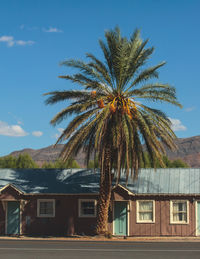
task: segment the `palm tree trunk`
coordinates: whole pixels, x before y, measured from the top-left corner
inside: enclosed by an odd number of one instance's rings
[[[105,234],[108,230],[108,218],[109,208],[111,197],[112,180],[111,179],[111,151],[110,146],[109,144],[106,148],[105,146],[105,151],[104,160],[102,161],[102,165],[100,179],[100,189],[97,213],[98,211],[97,217],[97,221],[96,234]]]

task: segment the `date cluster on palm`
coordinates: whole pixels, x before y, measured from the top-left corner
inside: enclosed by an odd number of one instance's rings
[[[97,100],[97,104],[100,109],[101,107],[101,109],[105,107],[105,105],[109,105],[109,108],[111,113],[115,113],[117,111],[121,113],[122,115],[127,114],[130,119],[132,119],[134,115],[135,116],[136,116],[136,112],[137,110],[136,105],[133,101],[128,98],[124,98],[123,96],[118,95],[114,96],[110,95],[104,100],[102,98],[98,99],[97,92],[92,90],[91,95],[92,98]]]

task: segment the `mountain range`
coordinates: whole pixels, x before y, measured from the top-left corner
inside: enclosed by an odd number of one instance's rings
[[[177,138],[176,142],[178,149],[174,152],[167,150],[167,156],[172,160],[177,159],[181,159],[189,165],[190,167],[195,168],[200,168],[200,136],[193,136],[195,137],[185,138]],[[41,166],[44,162],[52,162],[56,160],[58,158],[61,151],[63,147],[63,144],[60,144],[55,147],[52,145],[44,148],[38,149],[30,149],[30,148],[12,152],[10,155],[15,156],[17,156],[23,153],[28,153],[33,159],[37,164]],[[85,155],[86,154],[82,151],[78,153],[78,154],[75,158],[78,163],[81,167],[85,167],[84,161]]]

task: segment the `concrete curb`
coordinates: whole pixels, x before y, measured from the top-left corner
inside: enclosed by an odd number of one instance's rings
[[[34,237],[22,236],[16,237],[6,236],[2,236],[1,235],[0,240],[16,240],[21,241],[19,240],[26,241],[70,241],[91,242],[200,242],[200,237],[125,237],[127,238],[121,237],[114,237],[110,239],[102,237],[96,237],[98,236],[92,237],[88,236],[82,237],[83,236],[69,237]]]

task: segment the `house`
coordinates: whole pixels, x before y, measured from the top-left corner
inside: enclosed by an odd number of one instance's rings
[[[99,191],[99,172],[94,173],[92,170],[74,169],[59,170],[51,169],[47,170],[41,169],[0,169],[0,235],[58,235],[63,236],[77,234],[94,234],[96,222],[98,193]],[[184,169],[141,169],[138,178],[134,183],[130,178],[126,187],[125,176],[122,175],[120,184],[116,187],[113,179],[112,197],[109,211],[109,217],[108,221],[109,231],[115,235],[130,236],[200,236],[200,169],[191,169],[188,168]]]

